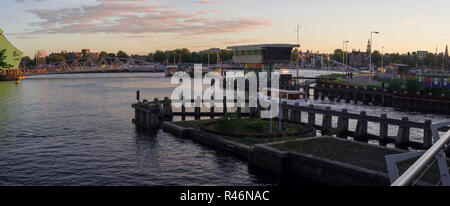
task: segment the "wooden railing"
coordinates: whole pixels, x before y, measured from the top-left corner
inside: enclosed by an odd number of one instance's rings
[[[426,149],[431,147],[432,143],[431,124],[432,120],[424,120],[424,122],[416,122],[410,121],[408,117],[404,117],[401,119],[396,119],[388,118],[387,114],[382,114],[379,116],[369,116],[366,111],[362,111],[358,114],[349,112],[346,108],[340,111],[333,111],[330,107],[322,108],[318,108],[313,105],[309,105],[309,107],[303,107],[296,105],[290,105],[283,103],[281,107],[282,109],[281,116],[282,120],[290,123],[307,124],[315,126],[324,135],[335,135],[342,138],[354,137],[352,138],[357,141],[366,142],[370,140],[374,140],[378,141],[380,145],[385,146],[389,143],[393,143],[397,148],[406,149],[412,148],[415,149]],[[222,100],[198,100],[195,106],[195,100],[177,100],[182,104],[180,112],[173,112],[172,106],[172,102],[167,96],[163,102],[156,99],[153,103],[145,101],[132,105],[136,112],[134,123],[154,128],[158,128],[152,124],[166,120],[171,121],[174,116],[181,117],[182,121],[186,121],[186,117],[194,117],[197,121],[204,117],[208,117],[214,119],[228,113],[227,103],[238,103],[237,99],[228,101],[226,97]],[[248,112],[244,113],[239,106],[234,113],[239,117],[244,116],[259,117],[260,113],[263,108],[250,108]],[[222,111],[217,112],[215,107],[211,107],[209,112],[201,112],[201,105],[204,103],[216,103],[222,102]],[[410,131],[414,128],[423,130],[423,142],[412,141],[410,137]],[[369,134],[368,129],[368,123],[379,123],[379,135]],[[398,126],[397,135],[393,136],[388,135],[390,126]],[[349,125],[349,120],[357,120],[355,132],[350,130]],[[191,102],[193,106],[194,112],[187,112],[184,104]],[[321,124],[316,124],[316,115],[322,115],[322,120]],[[337,126],[335,129],[332,123],[333,117],[337,117]],[[302,122],[302,115],[305,112],[307,116],[307,122]],[[442,128],[442,131],[446,131],[450,128]]]

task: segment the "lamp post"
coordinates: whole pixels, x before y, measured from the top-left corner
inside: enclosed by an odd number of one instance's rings
[[[384,46],[382,46],[381,59],[381,71],[383,74],[383,80],[384,78],[384,60],[383,62],[384,58]],[[378,72],[377,74],[379,74]]]
[[[371,75],[372,73],[372,55],[371,51],[372,53],[373,43],[373,34],[378,34],[380,33],[376,31],[372,31],[370,34],[371,38],[370,43],[369,60],[369,68]]]
[[[347,51],[346,46],[349,42],[350,41],[343,41],[343,48],[342,52],[343,58],[344,69],[347,73],[348,72],[347,70],[346,59],[346,55]]]

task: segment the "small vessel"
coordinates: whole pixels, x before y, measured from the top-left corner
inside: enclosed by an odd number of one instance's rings
[[[271,100],[272,98],[278,100],[281,98],[281,102],[285,102],[290,105],[294,105],[298,102],[300,106],[305,107],[309,105],[308,98],[307,98],[305,93],[300,91],[290,90],[275,89],[269,88],[265,88],[262,93],[258,93],[259,96]],[[278,93],[278,97],[272,97],[272,96],[273,91],[274,92]]]

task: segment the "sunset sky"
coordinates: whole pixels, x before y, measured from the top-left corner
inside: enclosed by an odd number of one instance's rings
[[[374,49],[380,50],[383,45],[385,52],[401,52],[425,50],[434,52],[437,45],[439,53],[443,51],[446,44],[450,42],[450,1],[445,0],[311,0],[98,0],[2,0],[0,11],[0,27],[12,43],[26,54],[32,56],[35,50],[40,49],[50,52],[65,50],[76,51],[86,48],[96,51],[116,52],[120,49],[132,54],[147,54],[158,49],[188,48],[195,51],[213,47],[223,48],[233,45],[261,43],[296,43],[297,35],[295,31],[297,23],[301,25],[300,36],[301,49],[325,52],[330,52],[337,48],[341,48],[344,40],[350,40],[349,49],[365,50],[371,31],[379,31],[380,35],[374,35]]]

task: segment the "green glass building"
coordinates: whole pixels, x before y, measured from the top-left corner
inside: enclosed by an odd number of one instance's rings
[[[10,68],[1,68],[0,66],[0,80],[11,80],[18,77],[19,75],[19,70],[18,70],[23,54],[23,52],[22,52],[15,47],[8,41],[4,35],[2,30],[0,28],[0,51],[4,49],[6,50],[5,52],[6,58],[5,60],[7,64],[12,65],[12,67]]]

